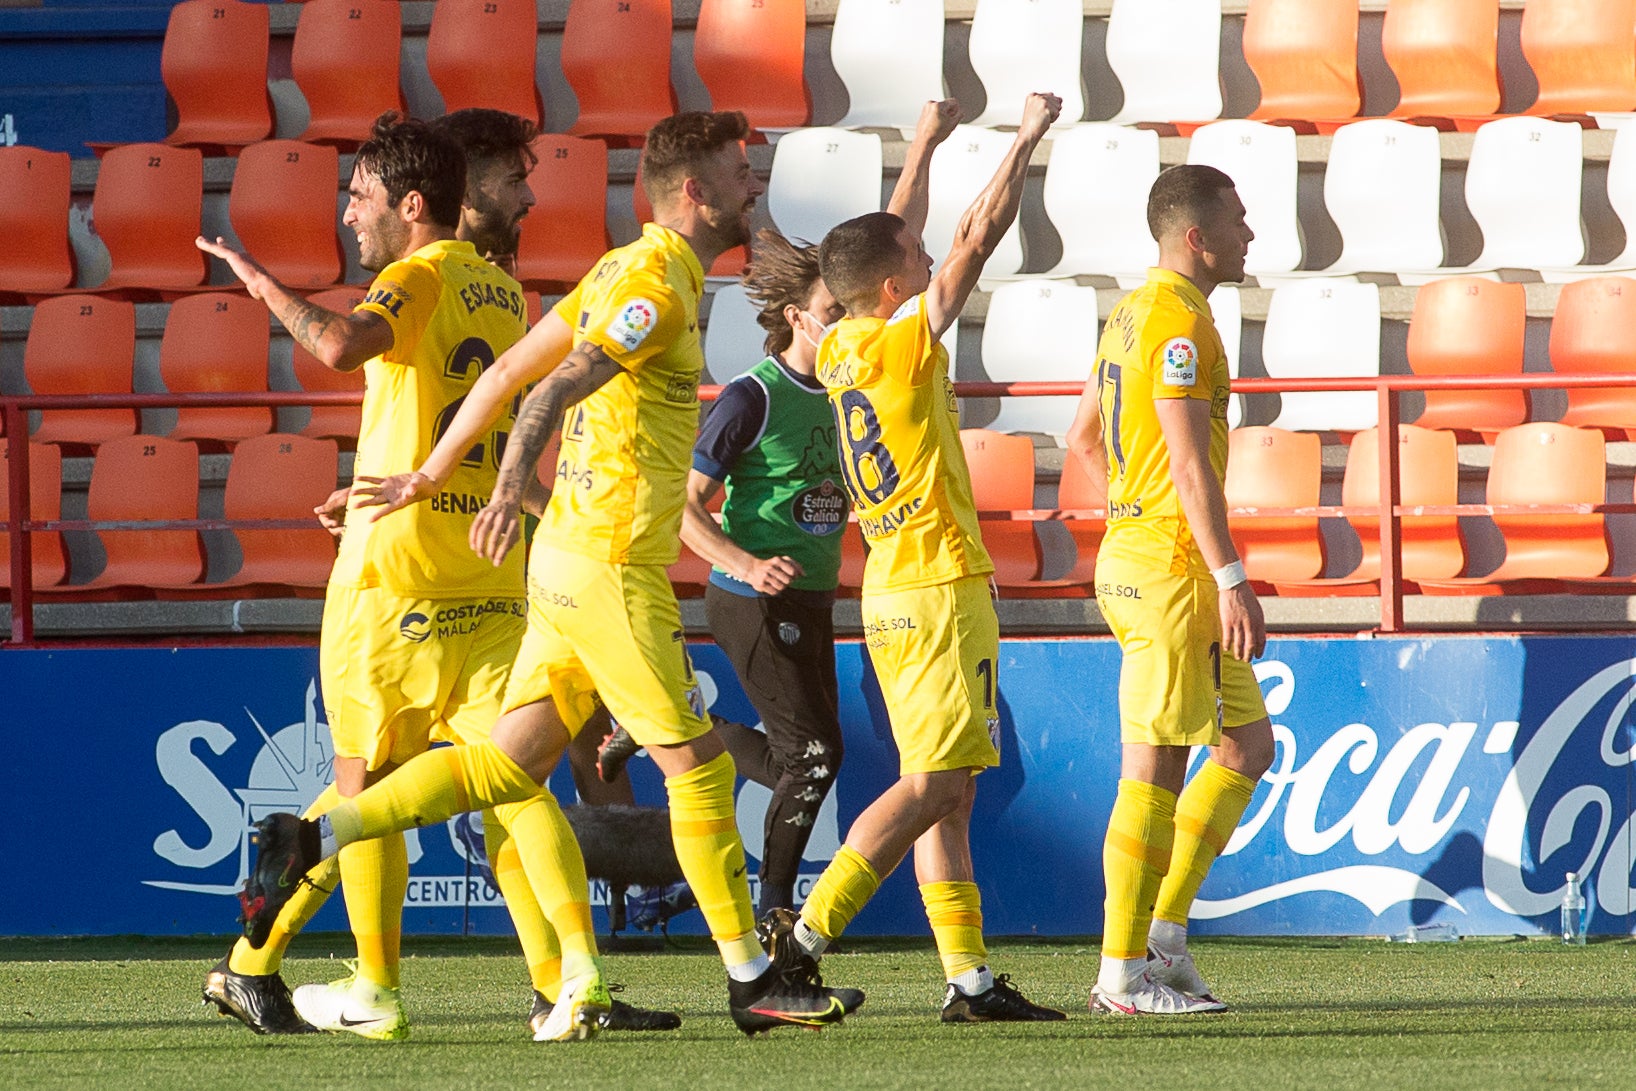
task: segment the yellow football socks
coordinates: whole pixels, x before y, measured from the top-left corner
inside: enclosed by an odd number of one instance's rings
[[[1161,882],[1168,870],[1175,831],[1176,796],[1163,788],[1135,780],[1121,779],[1104,843],[1103,862],[1106,890],[1102,954],[1105,959],[1129,960],[1146,958],[1146,940],[1155,898]]]
[[[340,881],[339,864],[331,857],[309,871],[295,893],[278,914],[268,938],[261,948],[253,948],[243,937],[236,942],[229,956],[229,968],[232,973],[259,976],[278,972],[290,941],[316,914]],[[342,799],[332,783],[325,788],[304,813],[304,818],[313,819],[332,809]]]
[[[986,965],[988,960],[982,932],[982,918],[979,889],[974,882],[956,881],[921,883],[919,888],[946,977],[951,981],[963,974]]]
[[[822,874],[802,909],[801,917],[808,927],[828,941],[838,937],[879,888],[881,879],[870,862],[849,845],[843,844]]]
[[[522,801],[539,793],[541,787],[493,743],[435,748],[410,760],[391,775],[353,799],[344,801],[328,812],[332,833],[338,846],[379,837],[397,831],[436,824],[462,812],[508,802]]]
[[[349,920],[358,950],[358,974],[376,985],[394,989],[399,987],[399,963],[402,911],[408,883],[409,869],[405,839],[401,832],[345,846],[339,854],[340,869]]]
[[[736,769],[730,756],[724,753],[694,769],[665,781],[670,809],[672,837],[680,867],[697,901],[725,962],[730,967],[751,963],[765,955],[754,933],[754,918],[746,873],[746,862],[736,823],[733,791]]]
[[[497,883],[506,903],[524,953],[532,987],[554,1003],[561,981],[561,952],[555,933],[540,907],[524,871],[515,840],[493,811],[484,812],[485,849]]]
[[[1159,919],[1185,925],[1193,902],[1213,862],[1229,841],[1254,792],[1256,784],[1241,774],[1207,760],[1182,792],[1175,806],[1175,834],[1170,866],[1159,888],[1153,914]]]
[[[526,801],[498,806],[493,812],[508,829],[537,904],[544,912],[556,937],[561,954],[559,973],[562,980],[572,980],[596,969],[597,948],[589,898],[588,882],[579,844],[554,795],[536,788],[536,794]]]

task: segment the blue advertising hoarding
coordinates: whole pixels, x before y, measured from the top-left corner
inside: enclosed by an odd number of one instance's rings
[[[1593,933],[1632,932],[1632,755],[1636,745],[1636,638],[1610,637],[1276,639],[1257,666],[1277,736],[1278,756],[1194,907],[1195,931],[1237,934],[1384,934],[1429,921],[1451,921],[1464,935],[1552,932],[1568,871],[1590,876]],[[249,855],[248,824],[271,810],[299,810],[331,780],[329,738],[316,688],[316,649],[287,648],[11,650],[0,656],[5,689],[9,831],[0,844],[9,891],[0,901],[0,934],[228,933]],[[1085,934],[1101,930],[1101,844],[1118,770],[1117,648],[1107,639],[1005,640],[1000,675],[1003,764],[980,779],[972,844],[990,934]],[[896,775],[888,718],[860,644],[837,649],[847,754],[835,791],[815,828],[798,893],[805,895],[852,820]],[[481,877],[451,823],[410,834],[411,886],[404,927],[410,932],[507,932],[503,903]],[[925,934],[928,926],[908,867],[889,879],[852,928],[862,934]],[[707,701],[726,718],[756,721],[720,651],[703,643],[692,649]],[[752,860],[759,853],[766,789],[739,784],[740,828]],[[663,805],[663,788],[651,761],[631,763],[639,802]],[[338,898],[311,927],[345,928]],[[697,912],[675,919],[672,930],[703,932]],[[565,803],[575,796],[564,770],[552,782]]]

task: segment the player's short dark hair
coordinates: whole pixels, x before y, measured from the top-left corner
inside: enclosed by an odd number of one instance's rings
[[[1176,230],[1199,225],[1218,205],[1222,191],[1234,188],[1234,182],[1226,173],[1214,167],[1201,164],[1185,164],[1168,168],[1159,174],[1150,191],[1147,206],[1147,218],[1151,234],[1157,240]]]
[[[695,111],[679,113],[658,122],[648,132],[641,157],[642,186],[650,203],[656,206],[679,190],[686,178],[697,172],[706,159],[724,147],[747,140],[751,130],[745,115],[738,111],[707,112]]]
[[[433,127],[451,136],[464,152],[469,174],[479,174],[496,162],[520,155],[525,169],[532,169],[538,159],[531,145],[538,135],[538,127],[532,120],[504,111],[486,108],[466,108],[443,116],[432,123]]]
[[[442,227],[454,227],[459,221],[466,180],[466,159],[460,147],[450,135],[435,128],[428,122],[388,112],[376,119],[369,139],[358,149],[354,169],[376,176],[384,188],[388,202],[395,208],[410,191],[418,191],[425,201],[429,218]]]
[[[818,246],[799,241],[790,241],[774,229],[762,229],[756,237],[752,260],[742,277],[747,297],[759,307],[757,322],[767,333],[764,346],[768,355],[781,353],[792,345],[794,332],[784,316],[784,309],[791,305],[805,309],[816,287],[822,280],[819,268]]]
[[[877,304],[882,283],[899,270],[906,256],[898,238],[906,222],[894,213],[875,211],[844,222],[827,233],[819,248],[819,264],[823,280],[848,313],[855,316],[872,312]]]

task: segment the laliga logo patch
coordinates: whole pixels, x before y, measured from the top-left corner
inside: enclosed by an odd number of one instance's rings
[[[920,296],[916,295],[905,301],[893,314],[888,320],[888,325],[913,317],[920,312]]]
[[[1162,351],[1163,364],[1162,379],[1167,385],[1191,387],[1196,384],[1199,359],[1199,354],[1194,341],[1184,337],[1177,337],[1167,342]]]
[[[418,612],[413,612],[404,616],[400,622],[400,635],[410,642],[417,644],[425,641],[431,635],[431,620],[425,615]]]
[[[658,318],[658,309],[655,303],[644,298],[637,298],[626,303],[609,325],[606,332],[627,351],[632,351],[639,347],[656,325]]]

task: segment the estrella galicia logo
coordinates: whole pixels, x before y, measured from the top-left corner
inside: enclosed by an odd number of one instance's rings
[[[799,492],[790,501],[789,513],[792,520],[800,530],[810,535],[822,537],[838,533],[844,528],[851,505],[844,488],[827,478],[819,484]]]
[[[409,642],[417,644],[425,641],[431,634],[431,619],[421,612],[411,612],[403,617],[400,622],[400,634]]]

